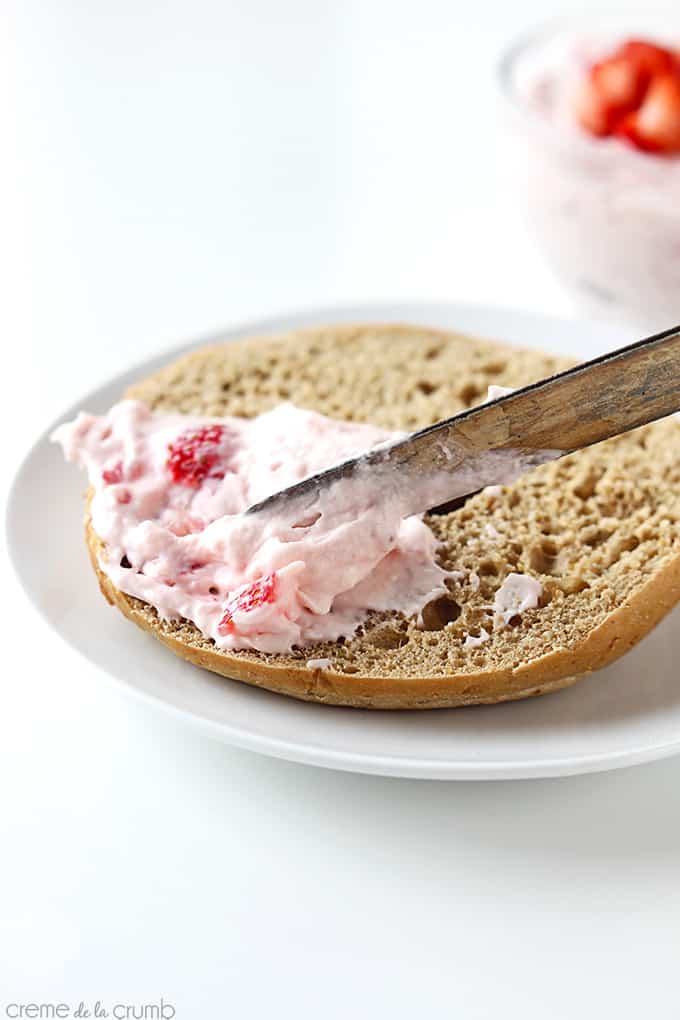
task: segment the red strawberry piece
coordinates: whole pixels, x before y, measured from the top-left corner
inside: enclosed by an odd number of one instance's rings
[[[132,499],[132,495],[129,489],[124,489],[118,493],[116,497],[116,501],[120,504],[125,505],[130,503]]]
[[[614,119],[603,98],[594,82],[593,78],[590,76],[584,80],[574,98],[574,110],[579,123],[590,134],[600,137],[610,134],[614,123]]]
[[[649,78],[656,75],[670,72],[678,66],[678,57],[672,51],[645,40],[631,39],[620,47],[618,55],[628,62],[633,64]]]
[[[639,109],[625,117],[617,130],[617,134],[634,146],[644,151],[667,155],[680,154],[680,72],[658,76],[654,78]]]
[[[276,580],[276,572],[274,571],[259,578],[249,584],[245,585],[231,593],[224,609],[224,613],[218,625],[218,631],[223,634],[229,633],[233,627],[232,620],[235,612],[248,612],[264,604],[273,602],[275,596]]]
[[[116,484],[120,483],[123,479],[123,466],[122,461],[118,461],[112,468],[102,470],[102,479],[105,485]]]
[[[631,62],[619,57],[613,57],[595,64],[590,69],[588,77],[584,83],[576,101],[576,112],[582,126],[592,134],[603,136],[611,133],[622,115],[636,108],[642,98],[646,85],[646,76]]]
[[[642,98],[646,84],[645,76],[641,69],[632,61],[619,57],[614,57],[596,64],[591,68],[591,77],[594,85],[606,106],[613,114],[633,109],[638,105]]]
[[[660,78],[680,74],[680,57],[667,49],[642,39],[630,39],[619,47],[612,55],[592,65],[575,100],[575,113],[582,127],[590,133],[599,137],[616,134],[627,139],[633,144],[648,151],[669,152],[668,141],[659,142],[655,125],[648,132],[643,126],[640,130],[635,113],[647,102],[647,97]]]
[[[185,431],[168,447],[169,453],[166,466],[174,483],[196,488],[204,481],[207,477],[224,478],[224,470],[220,462],[220,445],[224,437],[224,426],[216,424]]]

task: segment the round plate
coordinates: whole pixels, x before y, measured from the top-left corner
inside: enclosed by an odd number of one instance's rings
[[[104,602],[87,559],[82,530],[83,478],[46,439],[53,424],[30,450],[15,479],[8,506],[8,543],[18,576],[37,609],[73,648],[131,692],[178,715],[213,736],[243,748],[315,765],[386,775],[446,779],[490,779],[553,776],[608,769],[655,759],[680,751],[680,685],[677,681],[680,641],[677,610],[622,660],[564,691],[536,699],[490,707],[403,712],[375,712],[307,704],[224,679],[179,660],[148,635],[133,626]],[[60,420],[71,419],[80,408],[103,413],[132,381],[144,377],[191,348],[207,342],[336,321],[398,321],[440,326],[586,358],[634,339],[623,328],[556,320],[509,310],[450,305],[413,304],[323,310],[252,323],[174,350],[134,368],[67,408]],[[45,501],[44,492],[60,494],[56,500]]]

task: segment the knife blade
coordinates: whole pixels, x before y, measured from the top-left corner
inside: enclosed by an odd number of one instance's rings
[[[247,508],[245,515],[290,513],[308,518],[323,497],[327,506],[334,500],[349,508],[359,488],[363,500],[396,499],[403,517],[422,512],[491,485],[506,484],[541,464],[648,423],[680,410],[680,326],[676,326],[470,409],[407,436],[376,447],[361,456],[343,462],[304,479]]]

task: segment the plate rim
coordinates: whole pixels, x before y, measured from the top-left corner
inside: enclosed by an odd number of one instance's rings
[[[123,387],[130,380],[193,349],[237,338],[336,322],[431,322],[436,329],[436,321],[457,316],[503,316],[544,324],[575,325],[580,322],[592,329],[594,320],[574,318],[491,304],[418,300],[389,302],[389,300],[289,310],[257,319],[248,319],[174,345],[145,358],[95,386],[65,410],[33,441],[17,465],[6,499],[4,528],[8,557],[17,580],[35,614],[72,650],[120,693],[131,695],[137,702],[157,708],[210,737],[238,748],[307,765],[380,776],[442,780],[505,780],[549,778],[605,771],[654,761],[680,753],[680,733],[677,739],[617,750],[549,758],[537,757],[507,761],[432,759],[329,748],[309,740],[288,740],[203,716],[152,693],[90,659],[86,653],[68,640],[40,603],[23,575],[19,554],[12,539],[13,519],[19,509],[21,482],[39,448],[45,443],[56,426],[117,381]],[[596,322],[604,336],[623,333],[620,323]]]

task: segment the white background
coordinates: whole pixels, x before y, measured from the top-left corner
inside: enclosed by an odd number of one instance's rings
[[[679,1017],[676,973],[680,951],[680,760],[576,779],[498,784],[441,784],[346,775],[272,761],[215,744],[114,692],[36,619],[3,561],[3,697],[0,715],[0,1003],[35,1001],[172,1002],[179,1018],[631,1017]],[[486,301],[570,315],[574,310],[527,238],[504,174],[506,150],[498,125],[493,73],[498,53],[515,32],[552,12],[536,0],[386,2],[74,0],[0,0],[0,214],[3,488],[34,434],[80,393],[139,358],[203,331],[295,307],[383,298]]]

